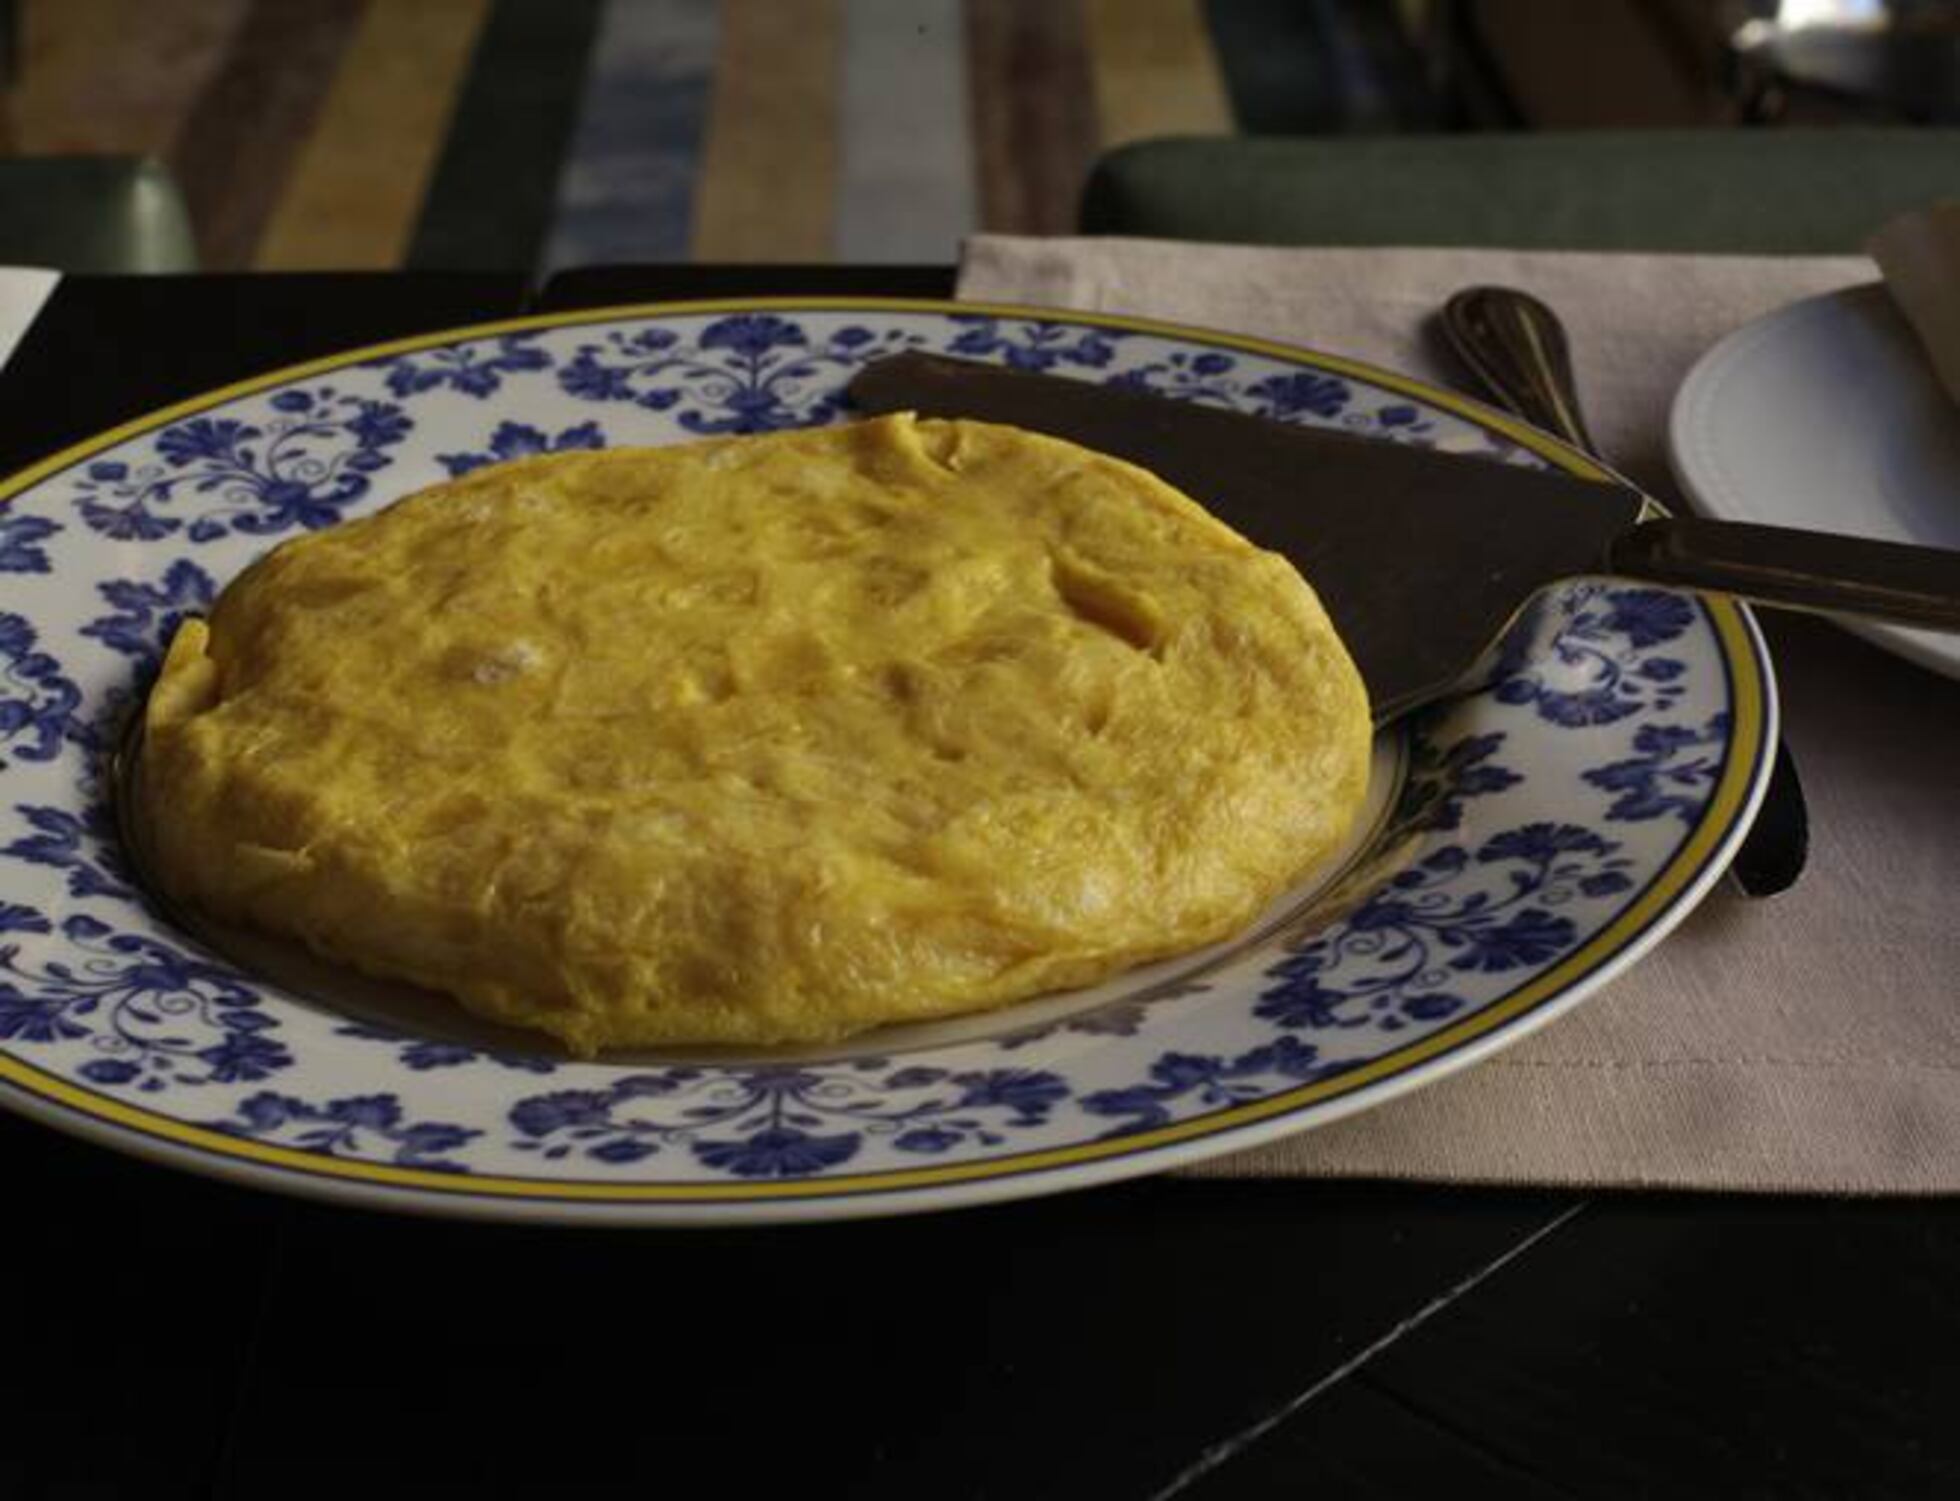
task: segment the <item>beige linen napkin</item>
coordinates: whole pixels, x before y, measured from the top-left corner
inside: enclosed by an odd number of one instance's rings
[[[1368,1113],[1194,1170],[1223,1176],[1359,1176],[1493,1182],[1898,1193],[1960,1192],[1960,685],[1909,665],[1817,620],[1766,616],[1779,674],[1787,739],[1801,767],[1812,819],[1811,867],[1792,893],[1755,902],[1721,887],[1647,959],[1570,1015],[1491,1060]],[[1281,338],[1455,384],[1458,377],[1420,328],[1448,292],[1479,281],[1515,284],[1540,294],[1567,320],[1594,434],[1624,471],[1666,494],[1661,432],[1672,391],[1704,349],[1735,327],[1794,298],[1876,278],[1869,260],[1521,253],[1459,250],[1291,250],[1123,241],[978,238],[966,247],[961,297],[1135,313]]]

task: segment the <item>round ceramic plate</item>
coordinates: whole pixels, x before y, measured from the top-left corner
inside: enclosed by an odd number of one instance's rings
[[[1916,338],[1881,284],[1807,298],[1759,319],[1728,336],[1701,358],[1676,395],[1669,424],[1670,455],[1677,478],[1698,509],[1710,516],[1960,549],[1960,421]],[[1960,678],[1960,635],[1844,617],[1845,627],[1921,665]]]
[[[1714,881],[1754,812],[1775,720],[1770,678],[1752,622],[1735,607],[1650,589],[1581,581],[1542,598],[1488,663],[1484,685],[1381,738],[1374,804],[1353,849],[1232,943],[1071,994],[940,1027],[876,1033],[829,1052],[750,1056],[663,1054],[575,1062],[524,1036],[488,1036],[448,1005],[205,949],[141,902],[114,839],[103,758],[174,627],[264,549],[473,467],[526,454],[842,420],[841,387],[863,362],[902,348],[937,350],[1370,435],[1592,473],[1580,456],[1463,400],[1350,362],[1263,342],[1116,318],[917,302],[793,300],[615,309],[486,326],[348,353],[214,393],[112,431],[16,477],[0,520],[0,1098],[45,1122],[178,1166],[328,1198],[427,1212],[590,1222],[765,1221],[906,1212],[1052,1191],[1184,1164],[1347,1115],[1476,1060],[1572,1005],[1647,949]]]

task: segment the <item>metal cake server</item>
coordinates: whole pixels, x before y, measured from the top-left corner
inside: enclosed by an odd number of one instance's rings
[[[1778,606],[1866,614],[1939,629],[1960,630],[1960,553],[1750,524],[1649,515],[1646,498],[1631,488],[1281,423],[1134,390],[908,352],[869,364],[851,382],[848,393],[861,410],[992,420],[1058,436],[1136,462],[1195,498],[1249,539],[1289,557],[1312,582],[1359,666],[1381,722],[1442,696],[1458,684],[1535,593],[1563,579],[1603,575],[1734,594]]]

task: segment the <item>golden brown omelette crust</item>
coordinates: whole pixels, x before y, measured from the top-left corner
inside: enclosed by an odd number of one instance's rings
[[[143,769],[147,833],[167,891],[211,915],[292,936],[364,970],[450,991],[483,1016],[547,1030],[581,1053],[623,1044],[830,1040],[869,1026],[990,1008],[1225,937],[1340,841],[1364,796],[1370,718],[1360,679],[1311,591],[1283,559],[1257,549],[1144,471],[1063,442],[1002,427],[897,416],[826,430],[538,458],[479,471],[270,553],[178,634],[149,707]]]

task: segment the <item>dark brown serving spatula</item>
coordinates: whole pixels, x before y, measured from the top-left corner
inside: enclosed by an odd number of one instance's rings
[[[848,390],[860,410],[991,420],[1057,436],[1139,464],[1186,493],[1255,543],[1288,556],[1312,583],[1363,673],[1380,723],[1438,696],[1460,681],[1534,593],[1558,581],[1594,574],[1734,594],[1765,604],[1868,615],[1936,629],[1960,630],[1960,553],[1758,525],[1684,518],[1641,519],[1645,499],[1635,490],[1490,461],[1291,425],[1130,389],[1020,372],[932,355],[902,354],[867,365]]]

